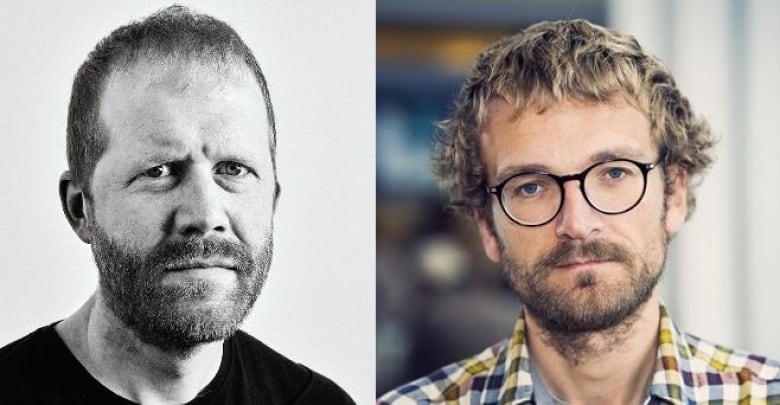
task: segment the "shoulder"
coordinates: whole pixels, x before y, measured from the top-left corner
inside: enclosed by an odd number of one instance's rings
[[[494,382],[492,372],[499,368],[505,356],[509,341],[505,340],[498,343],[473,356],[445,366],[423,377],[392,390],[379,398],[378,403],[383,405],[388,404],[404,405],[403,404],[433,403],[461,400],[474,396],[479,398],[483,392],[491,388],[494,384],[504,382],[501,374]]]
[[[761,355],[716,344],[693,335],[685,334],[685,341],[690,357],[688,361],[682,360],[680,371],[687,387],[693,390],[692,396],[697,397],[707,391],[709,398],[727,401],[769,401],[773,403],[780,402],[780,362]]]
[[[328,378],[316,372],[311,371],[311,379],[305,390],[295,403],[300,404],[316,403],[354,405],[355,403],[349,395],[338,385]]]
[[[276,386],[301,385],[310,379],[311,371],[303,365],[293,361],[268,346],[259,340],[243,331],[238,330],[231,340],[232,348],[237,354],[234,358],[242,368],[273,381]]]
[[[48,395],[41,390],[41,382],[46,381],[50,390],[55,391],[60,387],[64,378],[62,374],[63,354],[61,348],[65,346],[58,338],[53,324],[38,329],[27,335],[5,346],[0,349],[0,403],[41,403],[40,399]]]
[[[308,403],[314,399],[324,398],[320,403],[347,404],[355,404],[348,395],[333,381],[301,364],[288,358],[247,333],[239,330],[232,339],[233,348],[239,354],[235,357],[244,371],[279,393],[293,393],[296,398],[296,403]]]
[[[25,367],[29,367],[30,363],[36,360],[45,360],[53,347],[57,342],[54,324],[40,328],[23,337],[0,348],[0,374],[15,373],[20,368]]]
[[[716,344],[691,334],[685,333],[686,343],[691,355],[692,368],[696,371],[701,371],[711,373],[737,373],[745,377],[761,380],[770,381],[780,384],[780,362],[765,356]]]

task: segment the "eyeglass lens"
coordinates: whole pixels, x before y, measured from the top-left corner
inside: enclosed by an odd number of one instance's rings
[[[604,213],[621,213],[631,208],[641,199],[645,186],[646,176],[637,164],[631,161],[617,160],[602,163],[589,168],[584,176],[584,182],[581,186],[587,201],[595,209]],[[552,175],[531,173],[519,175],[512,178],[504,185],[501,195],[501,202],[510,217],[523,224],[530,225],[542,224],[556,216],[562,204],[563,196],[562,185]]]

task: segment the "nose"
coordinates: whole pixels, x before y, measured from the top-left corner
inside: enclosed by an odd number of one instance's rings
[[[215,181],[209,169],[193,169],[182,181],[178,204],[178,208],[175,212],[173,220],[175,233],[181,236],[204,236],[215,233],[219,234],[226,232],[229,228],[229,220],[225,210],[225,191]]]
[[[601,224],[600,213],[593,209],[587,201],[580,188],[580,181],[569,181],[563,184],[565,192],[561,208],[555,221],[556,230],[556,234],[559,238],[578,239],[587,239],[600,231]]]

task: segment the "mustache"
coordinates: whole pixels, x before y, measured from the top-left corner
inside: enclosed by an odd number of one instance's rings
[[[193,237],[186,239],[165,241],[153,249],[146,258],[146,263],[149,268],[156,268],[162,271],[167,268],[176,267],[199,261],[214,261],[230,263],[242,276],[251,272],[253,260],[251,250],[245,245],[235,241],[218,238],[211,238]]]
[[[627,249],[617,244],[593,240],[584,242],[576,242],[572,240],[566,240],[558,245],[552,250],[541,258],[536,265],[537,270],[547,270],[570,263],[576,259],[580,259],[584,258],[595,261],[612,261],[622,263],[628,265],[632,264],[632,255]]]

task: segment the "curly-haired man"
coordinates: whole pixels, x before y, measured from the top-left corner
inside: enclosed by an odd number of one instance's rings
[[[425,377],[389,392],[378,401],[383,404],[458,402],[466,403],[613,404],[670,403],[780,403],[780,363],[759,356],[724,348],[679,331],[660,301],[656,286],[663,269],[668,243],[694,210],[695,198],[692,185],[712,162],[713,138],[704,120],[696,116],[667,69],[632,38],[582,20],[539,23],[484,50],[458,96],[451,116],[442,123],[434,158],[434,170],[450,195],[452,208],[476,221],[487,257],[502,265],[523,306],[511,337],[477,355],[442,368]]]

